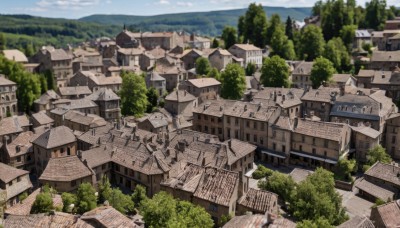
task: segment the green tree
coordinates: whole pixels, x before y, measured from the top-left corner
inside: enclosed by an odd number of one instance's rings
[[[235,28],[231,26],[225,26],[222,32],[222,33],[221,37],[224,42],[225,46],[225,49],[229,49],[232,46],[238,42],[237,36],[237,32]]]
[[[217,48],[221,45],[220,44],[217,38],[214,38],[212,44],[212,48]]]
[[[290,176],[283,174],[279,172],[273,172],[271,176],[268,177],[266,181],[259,181],[258,185],[261,189],[273,192],[279,195],[284,201],[289,202],[290,202],[290,198],[292,193],[296,186],[295,182],[293,180]]]
[[[41,90],[41,94],[46,93],[44,92],[48,91],[47,80],[45,76],[43,75],[39,75],[40,85]]]
[[[27,57],[30,57],[34,55],[35,53],[35,51],[32,43],[27,43],[25,46],[24,52]]]
[[[46,70],[44,73],[44,75],[47,81],[47,86],[48,90],[56,90],[57,86],[56,84],[54,75],[52,71],[50,70]]]
[[[195,65],[196,69],[196,73],[199,75],[204,76],[202,75],[207,75],[211,68],[208,58],[203,57],[199,57],[196,61]]]
[[[356,172],[357,168],[357,164],[355,159],[350,159],[350,160],[346,158],[341,158],[343,159],[340,159],[337,165],[335,174],[335,178],[340,180],[347,181],[352,181],[351,173]]]
[[[96,194],[95,196],[96,191],[90,183],[82,183],[78,188],[76,196],[77,198],[76,203],[77,201],[77,213],[82,214],[95,208],[96,208],[97,204],[97,199]]]
[[[322,0],[318,0],[318,2],[317,0],[312,8],[312,15],[315,16],[319,16],[321,15],[323,3]]]
[[[126,116],[133,115],[139,117],[143,115],[147,108],[147,95],[146,97],[147,92],[146,83],[145,85],[144,77],[133,73],[122,72],[122,85],[119,94],[121,98],[121,104],[122,106],[121,113]]]
[[[366,3],[365,12],[366,10],[365,17],[365,22],[367,27],[376,30],[382,30],[385,22],[387,18],[388,14],[386,10],[386,0],[370,0],[372,1]]]
[[[50,193],[46,192],[42,192],[37,195],[35,200],[33,204],[30,212],[31,214],[46,213],[50,212],[53,208],[53,201]]]
[[[20,202],[23,202],[28,196],[28,194],[29,193],[26,192],[22,193],[22,194],[18,196]]]
[[[157,91],[154,87],[151,87],[151,88],[147,90],[147,94],[146,94],[148,102],[147,110],[146,111],[147,113],[151,113],[156,107],[157,109],[158,103],[159,95]]]
[[[348,218],[342,205],[342,198],[336,191],[334,187],[335,185],[333,173],[322,168],[317,168],[313,174],[309,176],[296,187],[296,191],[293,191],[291,198],[292,199],[291,208],[295,217],[299,220],[309,220],[316,222],[322,218],[327,220],[330,225],[339,225],[348,219]]]
[[[336,71],[341,73],[350,71],[352,67],[351,64],[351,58],[346,48],[341,39],[341,38],[337,37],[332,39],[326,44],[324,53],[324,57],[332,62],[334,67],[335,67]]]
[[[6,48],[6,39],[4,34],[2,33],[0,33],[0,51],[5,50]]]
[[[390,156],[386,151],[381,145],[378,145],[373,148],[369,149],[369,150],[366,155],[367,159],[366,165],[364,165],[363,170],[366,171],[374,164],[379,161],[380,162],[386,164],[388,164],[392,162],[392,160]]]
[[[131,197],[135,207],[140,207],[143,201],[149,198],[147,196],[146,193],[146,189],[141,185],[137,185]]]
[[[245,74],[244,70],[240,65],[231,63],[227,65],[225,70],[221,75],[221,97],[225,98],[226,99],[239,99],[243,96],[244,92],[246,89],[246,83]]]
[[[278,29],[282,29],[283,32],[283,26],[281,22],[280,16],[277,14],[273,14],[271,17],[270,22],[268,26],[265,31],[265,36],[266,44],[270,45],[274,34]]]
[[[246,76],[250,76],[254,75],[254,74],[256,71],[256,64],[255,64],[251,62],[249,63],[248,63],[245,69]]]
[[[67,213],[71,213],[72,211],[71,205],[73,204],[75,205],[77,201],[76,197],[77,196],[71,193],[64,192],[61,196],[63,204],[63,208],[62,211]]]
[[[103,204],[105,201],[110,199],[112,191],[112,188],[108,178],[107,175],[103,175],[100,182],[98,184],[98,202],[99,204]]]
[[[264,37],[259,34],[264,34],[265,30],[267,27],[267,17],[263,8],[262,4],[257,5],[256,3],[251,3],[248,8],[243,18],[239,18],[239,24],[238,26],[240,31],[240,35],[243,35],[244,42],[249,42],[253,44],[258,47],[262,47],[265,45],[265,41]]]
[[[312,83],[313,88],[317,88],[323,84],[325,82],[330,82],[332,77],[335,72],[335,69],[332,63],[327,59],[322,57],[318,57],[314,62],[311,72],[311,76],[310,79]]]
[[[299,57],[308,61],[311,61],[318,57],[323,55],[325,43],[322,33],[321,29],[318,27],[314,25],[309,25],[302,30],[300,39],[298,44],[299,46]]]
[[[275,31],[272,36],[271,40],[270,45],[272,49],[271,56],[276,55],[277,55],[284,59],[291,60],[295,59],[296,55],[294,49],[293,42],[290,40],[288,38],[284,33],[283,29],[280,25]]]
[[[121,190],[116,188],[112,189],[110,197],[108,200],[111,206],[113,206],[115,209],[124,214],[131,213],[134,211],[134,204],[130,196],[128,195],[123,194]]]
[[[297,223],[296,228],[332,228],[334,227],[329,224],[329,221],[323,218],[319,218],[315,221],[307,220],[300,221],[302,222]]]
[[[155,195],[150,199],[143,200],[140,209],[141,214],[143,217],[143,219],[148,227],[167,227],[168,222],[176,217],[176,200],[172,196],[165,192],[160,192]]]
[[[290,16],[289,15],[286,21],[285,34],[288,38],[288,39],[293,40],[293,22]]]
[[[222,227],[233,218],[233,215],[231,214],[227,214],[229,215],[222,215],[218,225],[220,226],[218,227]]]
[[[274,55],[276,56],[274,56],[270,58],[266,58],[263,63],[261,70],[261,83],[266,87],[286,87],[286,88],[290,86],[289,77],[289,68],[284,59],[280,58],[281,57]]]
[[[345,25],[347,26],[343,26],[342,30],[340,32],[340,36],[342,40],[348,51],[349,52],[351,52],[352,51],[353,43],[355,36],[355,32],[357,28],[357,26],[355,25]]]
[[[220,81],[220,74],[217,68],[216,69],[215,67],[211,69],[207,75],[207,77],[214,78],[219,81]]]
[[[178,221],[183,225],[179,227],[210,227],[210,228],[214,226],[213,220],[211,218],[210,214],[208,214],[204,208],[193,204],[187,201],[177,201],[176,208],[177,219],[173,220]]]
[[[273,171],[260,164],[261,165],[258,165],[256,170],[252,173],[252,177],[255,179],[259,179],[271,176],[273,173]]]

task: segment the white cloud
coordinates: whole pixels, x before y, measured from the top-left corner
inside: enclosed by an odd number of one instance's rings
[[[177,2],[178,7],[179,6],[186,7],[192,7],[194,4],[191,2]]]
[[[168,5],[171,3],[167,0],[160,0],[154,3],[157,5]]]
[[[94,5],[98,5],[100,1],[101,0],[41,0],[36,3],[36,5],[39,7],[44,8],[48,8],[67,9],[81,9],[84,7],[92,6]]]

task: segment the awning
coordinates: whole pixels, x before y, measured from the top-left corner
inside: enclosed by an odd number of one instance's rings
[[[289,152],[292,154],[293,154],[303,157],[311,158],[317,160],[321,161],[325,161],[325,159],[323,158],[318,157],[302,153],[291,151]]]
[[[329,159],[326,159],[325,162],[332,164],[337,164],[337,161]]]
[[[263,150],[261,152],[265,154],[269,154],[268,155],[284,159],[286,159],[286,157],[278,154]]]

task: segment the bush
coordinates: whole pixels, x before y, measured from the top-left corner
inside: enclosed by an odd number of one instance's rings
[[[25,200],[28,196],[27,192],[22,193],[19,197],[19,201],[21,202]]]

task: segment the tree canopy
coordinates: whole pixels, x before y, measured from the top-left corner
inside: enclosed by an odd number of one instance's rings
[[[257,65],[251,62],[249,63],[248,63],[245,69],[246,76],[250,76],[254,75],[254,74],[256,71]]]
[[[207,77],[213,78],[219,81],[220,81],[220,74],[217,68],[213,67],[215,68],[213,68],[208,72]]]
[[[285,34],[288,38],[288,39],[293,40],[293,21],[289,15],[286,21]]]
[[[282,26],[278,26],[272,35],[270,42],[270,45],[272,49],[271,56],[276,55],[277,55],[284,59],[289,60],[293,60],[297,57],[296,56],[293,43],[285,34]]]
[[[368,170],[372,165],[379,161],[379,162],[387,164],[391,163],[392,160],[390,156],[386,151],[381,145],[374,146],[376,147],[370,149],[367,153],[366,158],[367,156],[367,161],[363,168],[364,171]]]
[[[225,71],[222,72],[221,77],[221,97],[225,98],[226,99],[239,99],[243,96],[245,89],[246,91],[246,86],[245,71],[240,65],[232,63],[227,65]]]
[[[143,200],[140,209],[141,214],[147,226],[156,228],[161,227],[203,227],[205,228],[214,226],[213,221],[210,215],[206,212],[204,208],[198,206],[186,201],[180,201],[173,198],[172,196],[165,192],[160,192],[153,196],[153,198]]]
[[[245,14],[239,18],[238,26],[239,32],[239,36],[243,36],[243,42],[248,42],[253,44],[258,47],[263,47],[265,44],[265,38],[260,34],[264,34],[265,30],[267,27],[267,17],[263,8],[261,4],[257,5],[256,3],[251,3],[248,8]]]
[[[53,202],[51,194],[48,192],[42,192],[37,195],[35,200],[31,208],[31,209],[30,213],[33,214],[43,213],[47,213],[53,210]]]
[[[217,48],[221,45],[220,44],[217,38],[214,38],[212,44],[212,48]]]
[[[352,66],[351,65],[351,57],[348,52],[347,49],[341,39],[341,38],[337,37],[332,39],[326,44],[324,53],[324,57],[331,61],[337,72],[341,73],[350,71]]]
[[[146,93],[147,99],[147,107],[146,112],[149,113],[153,112],[155,108],[156,109],[158,105],[158,103],[159,95],[157,90],[153,87],[150,87],[147,91],[147,95]]]
[[[229,49],[232,46],[238,42],[237,36],[237,32],[235,28],[231,26],[225,26],[222,32],[222,33],[221,37],[224,42],[225,46],[225,49]]]
[[[290,86],[289,77],[289,68],[284,59],[280,58],[281,57],[274,55],[276,56],[274,56],[270,58],[266,58],[263,63],[261,70],[261,82],[264,86],[269,87],[286,87],[286,88]]]
[[[76,195],[77,209],[78,214],[82,214],[95,208],[96,208],[97,204],[97,196],[95,195],[96,191],[90,183],[83,183],[79,185]]]
[[[75,205],[76,203],[76,195],[72,194],[73,193],[63,192],[61,196],[63,204],[63,208],[62,211],[67,213],[71,213],[73,209],[72,207],[71,209],[71,205]]]
[[[208,59],[208,58],[203,57],[199,57],[196,61],[195,63],[196,73],[201,76],[203,76],[208,74],[211,68],[210,63]]]
[[[332,63],[327,59],[322,57],[318,57],[314,62],[311,72],[311,75],[310,80],[311,78],[313,88],[317,88],[323,84],[325,82],[330,82],[332,77],[335,72],[335,69]]]
[[[282,29],[283,32],[284,30],[279,14],[273,14],[271,17],[270,21],[265,31],[265,36],[266,44],[271,44],[272,38],[274,34],[278,29]]]
[[[299,57],[308,61],[312,61],[316,58],[323,55],[325,43],[325,41],[323,37],[322,32],[320,28],[314,25],[308,25],[308,26],[304,28],[301,32],[299,43]]]
[[[285,201],[286,201],[290,202],[290,198],[292,193],[296,186],[296,184],[291,177],[282,173],[276,171],[271,173],[273,174],[269,176],[266,181],[263,180],[259,181],[258,185],[261,189],[273,192],[277,194]]]
[[[121,113],[126,116],[133,115],[138,117],[142,116],[145,112],[147,108],[147,90],[145,82],[143,76],[133,73],[129,72],[122,72],[121,76],[122,78],[122,85],[119,94],[121,98]]]

